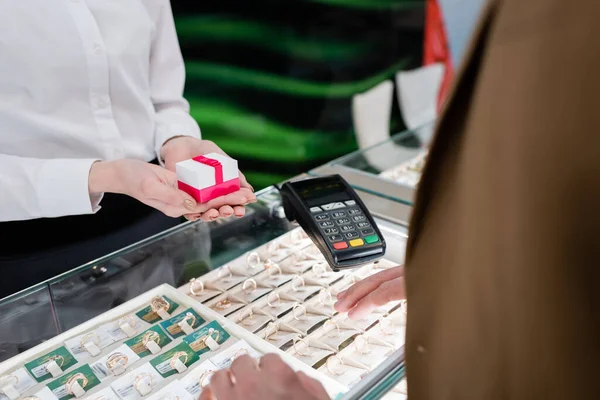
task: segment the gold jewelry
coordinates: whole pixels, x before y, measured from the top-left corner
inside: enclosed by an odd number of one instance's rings
[[[121,353],[115,353],[108,357],[106,361],[106,365],[109,370],[114,370],[117,365],[121,365],[124,369],[128,363],[128,357],[125,355]]]
[[[209,379],[214,373],[214,371],[212,370],[207,370],[201,374],[198,380],[199,385],[203,388],[207,386],[210,382],[208,381],[207,383],[207,379]]]
[[[394,334],[396,330],[394,322],[390,319],[385,317],[380,319],[379,324],[380,331],[385,335],[390,335]],[[389,323],[388,324],[386,329],[384,322],[385,322]]]
[[[131,328],[135,328],[136,324],[136,322],[135,318],[131,315],[128,315],[123,317],[118,320],[118,324],[119,326],[123,325],[127,323]]]
[[[216,338],[213,339],[217,344],[220,337],[220,331],[213,329],[215,328],[210,328],[207,334],[208,335],[203,336],[202,340],[205,344],[206,346],[206,341],[210,336],[212,339],[213,334],[216,333]]]
[[[292,289],[295,291],[299,291],[301,287],[303,287],[305,286],[305,282],[304,278],[300,275],[296,275],[296,276],[292,281]],[[299,285],[297,284],[296,283],[296,282],[300,282]]]
[[[319,303],[323,305],[324,306],[328,306],[332,301],[332,295],[330,291],[328,289],[324,288],[319,292],[318,299]],[[323,300],[323,297],[322,299],[324,292],[326,295],[326,300]]]
[[[233,274],[231,268],[228,266],[230,265],[225,265],[218,270],[217,274],[217,278],[220,279],[223,277],[223,272],[226,271],[228,272],[227,279],[225,280],[228,280],[232,278]]]
[[[257,283],[254,279],[250,278],[245,281],[244,282],[242,286],[242,291],[247,295],[249,295],[253,293],[257,288]],[[250,284],[250,291],[249,289],[247,284]]]
[[[250,252],[246,259],[246,266],[251,269],[255,269],[259,267],[261,263],[261,259],[258,253],[256,252]]]
[[[340,328],[336,321],[331,320],[327,320],[324,324],[323,327],[324,332],[325,330],[325,335],[328,337],[332,337],[339,336],[340,332]],[[334,329],[328,330],[325,328],[329,325],[333,324],[335,329],[335,334],[331,336],[331,332],[334,332]]]
[[[68,394],[73,395],[73,385],[80,380],[81,384],[80,383],[81,388],[85,388],[89,382],[85,375],[81,373],[77,373],[67,380],[66,385],[68,391]]]
[[[196,318],[191,312],[187,312],[181,322],[181,323],[186,322],[191,328],[196,322]],[[191,323],[187,321],[191,319]]]
[[[342,358],[336,355],[329,357],[326,362],[326,366],[328,371],[333,375],[337,375],[338,376],[343,374],[344,372],[344,366],[345,364]],[[338,369],[336,370],[333,368],[331,363],[329,361],[334,359],[338,361]]]
[[[305,357],[310,357],[313,353],[309,351],[305,352],[302,352],[298,350],[297,343],[301,342],[306,345],[306,349],[307,351],[310,347],[309,343],[304,339],[299,337],[296,337],[293,341],[293,347],[295,352],[299,355]]]
[[[200,296],[204,290],[205,288],[204,283],[200,280],[196,278],[192,278],[190,281],[189,288],[190,293],[194,296]],[[199,286],[199,290],[198,290],[194,287]]]
[[[361,334],[356,337],[354,341],[354,347],[357,352],[361,354],[368,354],[372,351],[371,350],[368,345],[369,343],[369,337]],[[361,344],[358,343],[363,343]]]
[[[238,319],[238,323],[241,323],[246,326],[251,326],[254,322],[252,321],[253,317],[253,311],[251,308],[247,310],[249,311],[248,312],[246,316],[246,312],[244,312],[240,313],[240,315]],[[249,318],[250,322],[250,323],[245,322],[243,321],[247,321]]]
[[[270,337],[277,334],[279,330],[279,326],[275,323],[274,322],[270,322],[265,329],[265,335],[264,333],[265,339],[266,340],[270,340]],[[272,329],[273,327],[274,331],[269,333],[271,327]]]
[[[186,352],[180,351],[174,354],[171,359],[169,364],[171,368],[171,369],[175,370],[176,369],[175,365],[178,360],[181,361],[182,356],[185,359],[182,361],[184,365],[188,362],[189,356]]]
[[[319,278],[324,278],[327,274],[327,268],[323,262],[318,262],[312,266],[312,270],[315,275]]]
[[[151,305],[151,309],[156,313],[158,313],[161,309],[168,313],[169,307],[170,309],[170,304],[165,298],[158,296],[153,298],[150,305]]]
[[[400,307],[405,314],[407,314],[407,300],[401,300],[400,305]]]
[[[277,308],[277,306],[272,303],[276,302],[280,302],[281,300],[279,293],[271,293],[267,298],[267,303],[269,307],[273,308]],[[272,295],[276,297],[276,300],[272,302],[270,300]]]
[[[306,313],[306,307],[303,305],[299,303],[295,303],[292,310],[292,314],[295,320],[296,320],[300,321],[300,317],[297,315],[296,310],[301,308],[303,311],[304,312],[300,315],[305,315]]]
[[[84,349],[86,349],[84,345],[89,342],[88,341],[88,340],[93,338],[92,342],[98,347],[100,343],[100,339],[96,332],[92,332],[83,336],[80,341],[80,346]]]
[[[272,264],[272,265],[268,267],[268,274],[271,279],[274,276],[281,275],[282,273],[282,271],[279,265],[277,264]],[[272,272],[275,271],[275,273]]]
[[[231,301],[227,298],[226,298],[216,303],[215,307],[221,310],[225,310],[231,307],[232,305]]]
[[[142,342],[145,348],[146,346],[147,348],[147,344],[152,341],[156,343],[158,345],[160,345],[160,336],[157,332],[153,331],[148,331],[144,336]]]
[[[146,373],[142,373],[136,377],[133,385],[137,392],[141,394],[141,390],[140,392],[138,385],[139,387],[140,382],[144,381],[147,385],[147,386],[152,387],[152,382],[153,380],[151,375]]]
[[[58,366],[62,368],[63,365],[65,360],[63,356],[59,355],[54,355],[49,358],[49,361],[47,365],[46,363],[46,369],[48,369],[47,366],[50,362],[54,361]],[[59,362],[60,360],[60,364]]]

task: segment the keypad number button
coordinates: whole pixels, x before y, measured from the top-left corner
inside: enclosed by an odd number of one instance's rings
[[[336,222],[339,225],[343,225],[351,223],[350,219],[348,218],[339,218],[341,219],[337,219]]]
[[[358,216],[353,216],[352,218],[354,222],[364,221],[367,218],[363,215],[356,215]]]
[[[350,215],[354,215],[361,214],[361,211],[358,209],[352,209],[348,211],[349,216]]]
[[[340,229],[344,232],[348,232],[353,231],[355,230],[354,226],[350,225],[345,225],[340,227]]]
[[[367,222],[358,222],[356,225],[360,228],[366,228],[370,226],[371,225]]]
[[[318,221],[322,221],[329,220],[329,215],[325,214],[322,214],[315,216],[315,219]]]
[[[348,239],[352,239],[360,237],[358,236],[360,235],[356,232],[348,232],[347,234],[346,232],[344,236]]]
[[[338,218],[345,217],[346,215],[346,213],[342,211],[337,211],[339,212],[334,212],[331,214],[333,218]]]
[[[329,241],[334,242],[342,241],[343,239],[344,238],[340,235],[333,235],[328,237]]]
[[[339,233],[339,230],[336,228],[325,228],[324,231],[326,235],[334,235]]]
[[[321,228],[327,228],[332,227],[334,226],[333,222],[329,221],[324,221],[326,222],[320,222],[319,224]]]

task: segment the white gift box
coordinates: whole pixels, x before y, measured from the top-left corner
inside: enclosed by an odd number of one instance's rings
[[[205,203],[213,199],[236,191],[240,189],[240,185],[238,165],[236,160],[221,154],[215,153],[211,153],[176,163],[176,170],[179,189],[184,191],[192,196],[198,203]]]

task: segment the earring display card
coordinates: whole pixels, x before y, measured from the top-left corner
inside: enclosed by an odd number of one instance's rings
[[[153,326],[146,331],[125,342],[126,345],[130,348],[141,358],[148,356],[161,349],[172,341],[159,326]]]
[[[229,317],[232,321],[234,321],[239,325],[243,327],[249,331],[254,333],[264,326],[270,321],[273,320],[273,317],[269,315],[265,315],[265,311],[258,307],[247,307],[234,314]]]
[[[300,345],[300,349],[297,344],[296,347],[292,347],[286,351],[304,363],[310,366],[314,366],[321,361],[335,353],[333,351],[306,346]]]
[[[260,337],[264,339],[268,342],[279,348],[280,348],[289,343],[298,336],[300,332],[292,331],[288,331],[280,329],[276,331],[266,328],[256,334]]]
[[[180,400],[196,400],[197,398],[191,396],[185,389],[182,384],[179,380],[174,380],[161,389],[155,394],[151,396],[148,400],[165,400],[169,399]]]
[[[100,380],[93,372],[89,365],[86,364],[64,375],[58,379],[49,383],[47,386],[59,400],[67,400],[75,397],[79,398],[84,396],[86,392],[100,384]]]
[[[151,393],[156,388],[160,386],[164,380],[160,374],[148,363],[146,363],[138,368],[112,383],[111,386],[121,399],[126,400],[139,400]]]
[[[201,355],[210,351],[215,351],[230,338],[230,335],[217,321],[213,321],[192,334],[183,339],[196,354]]]
[[[240,299],[229,293],[225,293],[206,304],[214,311],[223,316],[226,316],[233,313],[246,306],[246,304]]]
[[[198,398],[201,392],[203,387],[207,386],[210,382],[210,378],[211,374],[217,370],[216,366],[209,360],[206,360],[193,369],[186,376],[181,379],[181,384],[185,389],[194,399]]]
[[[97,377],[102,381],[110,377],[125,373],[128,367],[132,365],[140,359],[138,355],[126,345],[123,345],[91,364],[91,368]],[[111,358],[111,362],[107,361]]]
[[[276,318],[277,318],[290,311],[296,303],[296,300],[286,299],[285,292],[283,291],[274,291],[269,294],[266,298],[260,300],[254,303],[256,308],[260,309]]]
[[[361,380],[364,375],[368,373],[368,371],[364,369],[355,367],[339,361],[341,357],[337,359],[337,363],[331,362],[330,360],[320,367],[319,367],[318,371],[350,387],[353,386]]]
[[[255,278],[258,283],[265,287],[275,288],[281,286],[286,283],[291,281],[296,275],[282,272],[282,269],[277,265],[269,267],[265,272],[258,274]]]
[[[0,377],[0,400],[15,400],[24,392],[36,385],[36,381],[30,376],[24,368],[19,368],[9,375]]]
[[[200,359],[197,354],[187,343],[183,342],[164,353],[151,360],[150,363],[163,378],[167,378],[173,375],[185,373],[186,369],[194,363]]]
[[[30,374],[35,378],[37,382],[42,382],[51,378],[60,376],[64,371],[77,364],[77,361],[73,355],[63,346],[62,346],[32,361],[25,364],[25,367]]]
[[[166,321],[161,322],[160,325],[172,338],[176,338],[190,334],[197,328],[206,322],[196,311],[191,308],[189,308],[176,316]],[[187,332],[183,330],[192,330]]]
[[[90,358],[95,357],[101,354],[102,350],[115,342],[110,335],[101,329],[78,336],[64,342],[66,346],[79,362],[83,362]]]
[[[152,325],[140,319],[135,314],[129,314],[115,321],[100,326],[100,329],[107,333],[111,337],[113,341],[117,342],[134,336],[139,333],[149,328]]]
[[[203,280],[198,280],[198,282],[192,281],[187,286],[187,290],[182,290],[182,292],[193,298],[195,300],[201,303],[203,303],[221,294],[223,291],[219,290]],[[205,279],[205,277],[202,278]]]
[[[242,300],[246,304],[251,303],[264,296],[268,293],[272,291],[272,288],[259,287],[257,285],[254,289],[251,287],[245,290],[244,291],[241,287],[233,291],[231,295]]]
[[[153,310],[152,306],[149,305],[136,313],[136,317],[137,316],[144,321],[151,324],[162,320],[163,318],[159,315],[157,311]],[[161,298],[166,302],[167,306],[166,311],[165,309],[166,314],[170,314],[174,312],[179,306],[176,302],[165,296]]]
[[[314,327],[319,324],[328,319],[328,316],[321,315],[317,314],[296,312],[294,316],[290,314],[283,318],[281,321],[291,326],[306,335]]]

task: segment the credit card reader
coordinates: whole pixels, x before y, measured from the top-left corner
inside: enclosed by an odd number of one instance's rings
[[[284,183],[280,189],[284,211],[288,220],[297,221],[322,253],[334,271],[350,268],[358,267],[366,263],[375,261],[384,256],[386,249],[386,243],[375,222],[362,201],[350,185],[339,175],[303,179]]]

